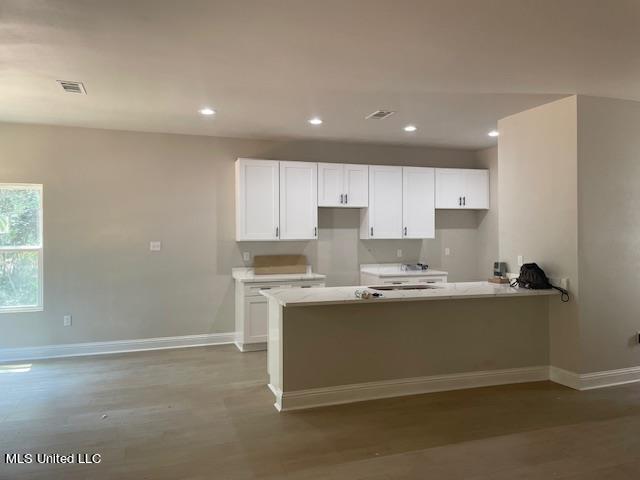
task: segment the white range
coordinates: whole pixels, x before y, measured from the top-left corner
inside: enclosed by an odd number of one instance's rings
[[[408,270],[405,264],[397,263],[388,263],[386,264],[364,264],[360,265],[360,284],[364,286],[392,284],[411,284],[448,282],[448,272],[431,269],[421,270]]]

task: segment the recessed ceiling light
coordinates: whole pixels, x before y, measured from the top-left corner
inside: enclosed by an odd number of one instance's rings
[[[199,110],[199,113],[203,115],[213,115],[217,112],[213,109],[208,107],[206,107]]]
[[[496,137],[499,136],[499,132],[497,130],[493,130],[488,133],[488,136],[492,137]]]
[[[322,119],[321,119],[317,117],[314,117],[310,119],[309,118],[308,123],[309,123],[313,125],[319,125],[323,123]]]
[[[417,129],[417,127],[413,125],[408,125],[404,127],[404,131],[409,132],[415,132]]]

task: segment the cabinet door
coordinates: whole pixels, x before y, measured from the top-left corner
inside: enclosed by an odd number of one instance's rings
[[[369,206],[368,210],[369,224],[369,238],[382,239],[402,238],[402,167],[386,166],[376,166],[369,166]]]
[[[306,162],[290,162],[280,161],[280,226],[279,239],[284,240],[304,240],[317,238],[317,164]]]
[[[344,183],[344,164],[318,163],[318,207],[339,207],[344,206],[344,196],[345,192]]]
[[[351,207],[367,207],[369,199],[369,184],[368,180],[369,172],[369,165],[364,165],[346,164],[344,167],[344,189],[346,206]]]
[[[245,318],[244,343],[266,342],[268,330],[268,300],[264,297],[250,297],[245,299]]]
[[[490,207],[489,190],[489,170],[464,170],[465,188],[463,199],[463,208],[472,209],[487,209]]]
[[[435,170],[435,207],[441,209],[455,209],[462,208],[462,197],[464,196],[465,184],[463,169],[457,169],[439,168]]]
[[[279,225],[279,161],[244,159],[237,159],[236,164],[236,241],[277,240],[277,232]]]
[[[403,238],[435,238],[435,174],[433,168],[410,167],[403,167]]]

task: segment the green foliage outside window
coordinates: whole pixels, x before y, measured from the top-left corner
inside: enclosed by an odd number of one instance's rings
[[[33,187],[8,188],[0,186],[0,308],[30,306],[39,305],[39,261],[41,241],[40,234],[41,208],[41,190]],[[21,247],[36,247],[35,250],[19,250]]]

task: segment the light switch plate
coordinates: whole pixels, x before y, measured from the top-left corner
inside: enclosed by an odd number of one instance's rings
[[[401,249],[397,249],[396,255],[397,253],[397,258],[401,258],[403,254],[403,253]]]
[[[450,256],[451,252],[449,247],[446,247],[444,250],[445,257],[446,256]]]
[[[524,263],[524,259],[522,255],[518,255],[517,258],[517,262],[518,266],[522,266]]]
[[[250,252],[243,252],[243,261],[247,262],[251,260],[251,256]]]
[[[63,320],[63,325],[66,327],[68,327],[72,325],[72,316],[70,315],[64,315]]]
[[[151,241],[149,245],[150,252],[151,251],[161,251],[161,241]]]

